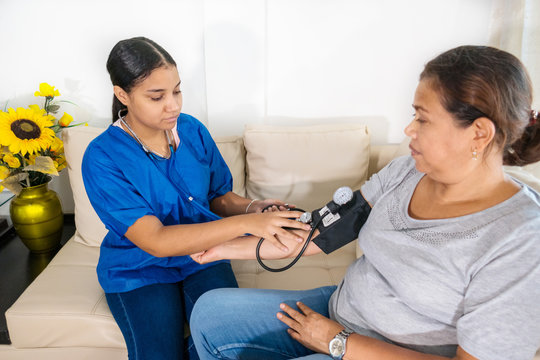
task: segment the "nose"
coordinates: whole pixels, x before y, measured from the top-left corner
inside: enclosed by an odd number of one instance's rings
[[[168,101],[167,101],[165,110],[168,112],[178,112],[181,110],[182,106],[182,95],[181,93],[177,96],[170,96]]]
[[[416,132],[414,128],[414,119],[405,127],[404,131],[405,135],[411,138],[415,138],[416,134]]]

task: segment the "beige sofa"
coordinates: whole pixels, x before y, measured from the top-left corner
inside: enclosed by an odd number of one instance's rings
[[[85,193],[80,170],[82,156],[88,143],[104,129],[82,127],[67,130],[64,134],[65,148],[69,166],[68,171],[74,196],[76,232],[41,274],[26,290],[6,314],[12,345],[0,345],[0,359],[79,359],[127,359],[126,347],[121,333],[108,308],[104,294],[98,283],[95,269],[99,255],[99,245],[106,231],[94,212]],[[247,127],[242,137],[217,138],[216,141],[234,176],[234,192],[253,198],[280,198],[306,209],[315,209],[329,201],[336,187],[347,185],[354,189],[359,188],[369,175],[381,168],[393,158],[408,152],[407,144],[370,146],[368,128],[358,124],[300,127]],[[254,261],[233,261],[233,268],[241,287],[304,289],[339,283],[350,263],[361,253],[354,242],[329,255],[320,255],[304,258],[285,273],[270,273],[265,271]],[[540,166],[536,165],[525,169],[515,168],[507,170],[540,190]],[[275,261],[272,265],[283,264],[287,261]]]

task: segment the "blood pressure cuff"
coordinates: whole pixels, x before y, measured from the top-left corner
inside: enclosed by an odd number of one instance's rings
[[[317,227],[320,233],[317,237],[312,240],[324,253],[328,254],[357,239],[360,230],[368,218],[371,208],[367,201],[364,198],[359,190],[353,192],[353,198],[348,202],[340,207],[337,213],[333,214],[329,211],[327,206],[312,212],[312,224],[318,224]]]

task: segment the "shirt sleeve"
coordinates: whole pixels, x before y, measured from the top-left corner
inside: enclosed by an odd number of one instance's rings
[[[210,202],[217,197],[221,196],[232,190],[233,182],[232,175],[215,142],[206,127],[195,118],[191,117],[192,121],[196,122],[198,126],[198,133],[200,137],[200,141],[201,149],[197,152],[205,154],[205,159],[199,159],[207,163],[210,169],[210,185],[208,195],[208,201]]]
[[[120,236],[124,235],[130,226],[134,224],[136,220],[146,215],[154,215],[154,212],[145,199],[139,194],[131,183],[126,178],[120,167],[121,159],[112,159],[109,154],[101,146],[91,143],[88,147],[85,153],[82,164],[82,175],[86,191],[89,199],[93,207],[107,229],[116,233]]]
[[[501,360],[508,359],[532,359],[540,345],[540,238],[538,231],[540,222],[536,221],[536,232],[533,228],[513,239],[495,253],[489,256],[490,260],[473,277],[466,292],[464,302],[464,314],[457,323],[458,344],[466,351],[479,359]]]
[[[403,180],[408,174],[415,171],[414,159],[409,156],[403,156],[393,160],[377,173],[372,175],[370,179],[361,187],[361,191],[366,201],[368,201],[373,207],[381,196]]]

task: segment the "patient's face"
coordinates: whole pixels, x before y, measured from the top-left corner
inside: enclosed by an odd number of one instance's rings
[[[451,114],[445,110],[439,99],[439,95],[433,89],[429,80],[422,80],[419,84],[416,91],[413,105],[415,112],[412,122],[406,127],[405,132],[411,139],[410,145],[411,153],[416,162],[416,169],[427,174],[436,180],[448,183],[459,181],[467,172],[467,167],[471,167],[472,151],[472,127],[466,128],[458,127]]]

